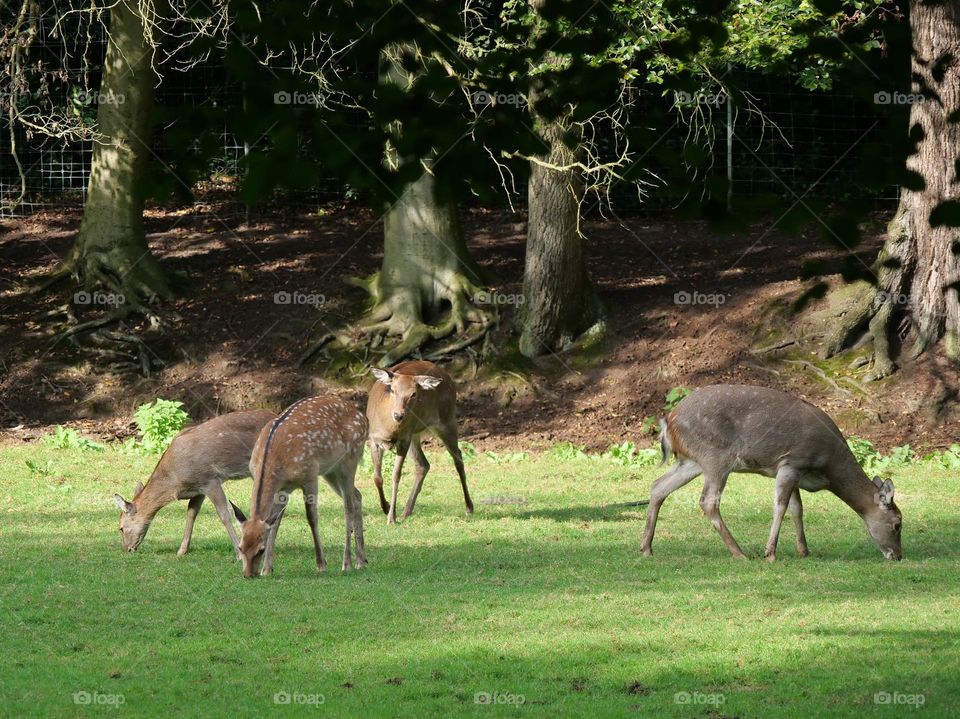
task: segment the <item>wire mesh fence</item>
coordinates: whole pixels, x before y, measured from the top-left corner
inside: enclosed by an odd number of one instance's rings
[[[835,198],[847,196],[892,203],[897,199],[897,187],[867,187],[858,181],[857,160],[864,152],[875,151],[883,142],[881,109],[840,88],[829,91],[808,91],[781,77],[754,72],[738,74],[737,82],[748,94],[752,111],[734,107],[722,93],[678,100],[655,92],[642,92],[631,115],[643,119],[644,108],[667,109],[674,119],[654,144],[678,153],[691,136],[691,104],[707,105],[710,138],[709,176],[727,177],[732,201],[764,194],[784,197]],[[1,117],[0,124],[0,215],[27,215],[41,210],[82,207],[94,144],[90,138],[49,137]],[[99,22],[83,27],[81,18],[54,31],[49,22],[41,27],[31,49],[39,62],[57,70],[44,84],[49,103],[93,126],[96,114],[95,92],[106,47],[106,37]],[[222,67],[203,63],[184,71],[165,72],[156,92],[157,106],[170,108],[239,103],[240,88],[231,83]],[[250,149],[224,126],[219,138],[218,151],[203,175],[203,182],[190,189],[197,198],[215,192],[220,202],[243,210],[237,189],[244,173],[243,157]],[[655,182],[639,197],[635,186],[613,185],[608,195],[588,202],[587,211],[602,210],[608,205],[623,211],[661,210],[677,205],[677,193]],[[311,190],[275,192],[269,204],[295,211],[309,211],[348,198],[352,191],[333,176],[322,179]],[[158,130],[153,162],[165,162],[164,133]],[[643,153],[653,172],[657,173],[657,153],[651,147]],[[526,196],[522,180],[513,202],[522,204]],[[15,145],[18,162],[10,151]]]

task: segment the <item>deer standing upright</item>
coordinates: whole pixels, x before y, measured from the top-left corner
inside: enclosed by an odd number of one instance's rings
[[[318,477],[322,476],[343,502],[346,537],[343,558],[343,570],[351,569],[351,534],[356,539],[356,567],[363,567],[366,562],[363,534],[362,499],[354,484],[356,469],[360,461],[367,434],[367,423],[362,413],[342,398],[321,396],[303,399],[290,406],[273,422],[264,427],[255,445],[250,462],[250,470],[254,479],[249,520],[235,504],[234,512],[243,529],[240,547],[244,576],[267,575],[272,572],[276,534],[291,491],[298,489],[303,491],[307,520],[313,536],[317,569],[323,571],[327,568],[321,549],[317,523]]]
[[[797,533],[797,550],[801,557],[809,554],[803,527],[800,489],[814,492],[826,489],[836,495],[862,518],[873,540],[887,559],[901,560],[901,514],[893,500],[894,488],[891,480],[869,479],[848,447],[838,427],[823,411],[789,394],[766,388],[742,385],[711,385],[692,392],[662,421],[660,438],[665,462],[671,452],[678,460],[666,474],[656,480],[652,486],[642,547],[643,554],[650,555],[659,509],[666,497],[702,473],[705,481],[699,504],[735,558],[745,556],[725,524],[718,508],[730,472],[755,473],[775,478],[774,517],[765,553],[767,560],[774,561],[779,533],[785,513],[790,510]]]
[[[410,517],[430,466],[421,448],[421,434],[428,429],[435,433],[453,458],[460,479],[467,513],[473,513],[473,506],[468,490],[463,460],[458,444],[456,412],[456,386],[449,374],[431,362],[423,361],[406,361],[386,370],[377,368],[371,370],[377,379],[370,391],[367,406],[367,417],[370,428],[370,447],[374,468],[374,481],[377,488],[382,509],[390,524],[395,523],[399,482],[405,457],[410,456],[416,466],[414,484],[401,518]],[[398,456],[393,470],[391,502],[387,502],[383,489],[382,462],[384,449],[393,449]]]
[[[183,499],[189,500],[184,535],[177,555],[183,555],[189,550],[195,519],[206,497],[211,499],[235,549],[239,551],[239,543],[233,527],[227,500],[222,487],[222,481],[249,476],[249,461],[255,443],[263,426],[275,419],[276,414],[267,410],[248,410],[229,413],[187,428],[177,435],[161,457],[146,485],[138,483],[131,502],[117,494],[113,497],[121,511],[120,520],[121,539],[124,550],[134,552],[141,544],[157,512],[169,503]]]

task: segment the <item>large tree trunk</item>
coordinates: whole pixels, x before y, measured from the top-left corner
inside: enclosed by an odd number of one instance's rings
[[[579,335],[603,320],[601,307],[588,276],[583,254],[580,230],[580,209],[583,193],[581,172],[575,167],[578,153],[564,142],[565,137],[580,140],[568,117],[562,116],[552,121],[539,120],[537,130],[549,147],[544,156],[532,162],[528,191],[528,225],[523,289],[524,301],[515,319],[520,333],[520,350],[525,356],[532,357],[569,348]],[[529,99],[534,109],[540,91],[535,82],[529,92]],[[542,11],[548,0],[531,0],[531,7],[538,12]],[[546,63],[560,62],[557,57],[547,56]]]
[[[382,358],[382,365],[387,366],[416,351],[429,341],[445,338],[454,332],[465,333],[470,323],[478,323],[484,331],[489,323],[487,315],[472,304],[481,286],[480,271],[468,255],[455,204],[437,202],[434,176],[425,172],[419,179],[406,187],[399,199],[390,206],[384,219],[384,256],[380,272],[362,283],[374,297],[374,305],[369,316],[363,323],[366,333],[400,337],[400,341]]]
[[[146,302],[171,294],[167,278],[147,245],[143,221],[144,198],[143,185],[145,167],[150,155],[151,126],[150,115],[156,78],[152,65],[152,49],[145,38],[144,23],[135,0],[121,0],[110,9],[109,42],[104,65],[97,118],[98,140],[94,146],[86,203],[80,231],[64,266],[88,289],[103,287],[124,295],[123,310],[143,309]]]
[[[960,281],[960,228],[944,224],[931,226],[931,213],[944,202],[960,200],[960,181],[954,164],[960,154],[960,123],[947,119],[960,108],[960,9],[955,2],[936,3],[912,2],[910,8],[913,94],[922,94],[925,99],[910,106],[910,132],[919,138],[906,166],[923,178],[924,186],[920,191],[902,188],[898,210],[888,227],[888,237],[877,263],[878,288],[861,299],[859,310],[849,313],[822,350],[827,357],[843,349],[867,322],[875,347],[874,379],[888,375],[895,369],[890,340],[901,318],[908,318],[914,338],[913,357],[927,350],[943,338],[945,354],[955,360],[960,359],[960,304],[956,282]]]
[[[384,218],[384,255],[381,270],[370,278],[350,282],[365,289],[373,296],[374,304],[369,314],[360,324],[364,334],[375,338],[396,337],[400,339],[381,359],[382,366],[388,366],[418,351],[429,342],[445,338],[456,332],[464,335],[459,341],[435,351],[432,357],[463,347],[481,338],[491,326],[493,315],[473,304],[481,288],[481,272],[469,255],[459,220],[456,203],[451,200],[440,201],[436,193],[436,181],[431,171],[425,171],[416,181],[406,186],[400,197],[391,203]],[[414,80],[400,65],[401,48],[387,48],[383,81],[406,87]],[[386,150],[386,162],[395,166],[402,162],[416,162],[411,158],[399,158],[389,146]],[[478,331],[467,334],[469,325],[478,325]],[[428,158],[422,162],[429,168],[432,160]]]
[[[520,331],[520,350],[525,356],[532,357],[569,348],[577,337],[601,319],[600,305],[589,279],[584,259],[579,225],[582,182],[577,170],[553,168],[568,167],[576,161],[575,153],[561,140],[566,130],[561,122],[554,122],[540,129],[540,134],[551,148],[542,160],[545,164],[531,162],[531,174],[528,187],[528,224],[523,289],[524,301],[516,317]]]

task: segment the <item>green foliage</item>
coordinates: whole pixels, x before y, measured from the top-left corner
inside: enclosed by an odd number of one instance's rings
[[[552,457],[559,460],[586,460],[591,458],[584,450],[584,447],[574,445],[569,442],[560,442],[552,446],[548,453]]]
[[[40,477],[47,477],[52,475],[54,465],[53,461],[49,460],[42,464],[38,461],[32,460],[25,460],[25,464],[33,476]]]
[[[511,463],[520,462],[526,460],[529,456],[527,452],[520,451],[518,452],[511,452],[501,455],[489,450],[483,453],[485,458],[494,464]]]
[[[960,470],[960,444],[952,444],[950,448],[941,453],[935,452],[924,457],[924,461],[949,470]]]
[[[464,463],[467,463],[475,459],[477,455],[477,451],[475,445],[469,442],[463,441],[458,443]]]
[[[659,450],[652,448],[639,449],[632,441],[625,441],[619,445],[611,445],[600,457],[605,460],[624,467],[647,467],[656,465],[660,461],[661,455]]]
[[[105,445],[93,441],[82,436],[76,429],[57,426],[52,434],[44,436],[40,441],[43,446],[55,449],[76,449],[89,450],[101,452],[106,449]]]
[[[141,405],[135,413],[134,418],[140,434],[140,442],[135,444],[127,443],[126,448],[141,448],[148,453],[161,453],[167,448],[172,440],[183,428],[189,419],[189,415],[182,409],[183,402],[158,399],[151,403]]]
[[[674,409],[680,401],[690,394],[692,390],[690,388],[682,386],[678,386],[669,390],[666,394],[664,409],[669,412]]]

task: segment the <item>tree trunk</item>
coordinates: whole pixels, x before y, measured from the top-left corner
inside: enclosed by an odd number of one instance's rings
[[[602,321],[602,309],[588,276],[583,253],[580,229],[580,207],[583,195],[583,184],[579,169],[571,168],[578,161],[578,152],[564,144],[564,137],[579,139],[570,120],[562,115],[558,120],[538,122],[538,132],[548,146],[548,152],[540,160],[531,162],[531,174],[528,186],[528,224],[523,289],[524,301],[515,317],[520,335],[520,352],[528,357],[568,349],[577,337]],[[547,0],[531,0],[532,8],[541,11]],[[535,106],[538,90],[532,86],[528,97]],[[546,62],[556,62],[557,58],[547,58]]]
[[[919,136],[914,153],[907,158],[907,168],[923,177],[924,187],[920,190],[902,188],[898,209],[888,228],[888,237],[877,263],[878,287],[867,299],[866,312],[847,317],[822,351],[826,357],[840,351],[868,320],[875,347],[875,367],[871,379],[887,376],[895,369],[889,342],[902,316],[909,320],[915,341],[912,352],[915,357],[944,339],[944,351],[952,360],[960,359],[960,303],[956,284],[960,281],[960,256],[954,248],[960,246],[960,228],[944,224],[931,226],[931,213],[944,202],[960,200],[960,187],[954,162],[960,155],[960,123],[948,119],[960,106],[960,8],[953,2],[934,4],[911,2],[912,61],[913,95],[922,94],[924,99],[911,105],[909,124],[911,133]],[[885,261],[896,260],[896,267],[884,267]]]
[[[156,77],[152,64],[152,49],[145,38],[143,18],[134,0],[120,0],[110,11],[109,41],[103,70],[97,119],[98,140],[94,146],[86,203],[79,234],[65,263],[65,269],[73,273],[84,287],[91,289],[101,286],[124,295],[123,310],[145,309],[144,303],[171,294],[167,278],[147,245],[143,221],[144,198],[143,185],[145,167],[150,153],[151,127],[150,114]]]
[[[550,352],[568,349],[577,337],[601,319],[600,305],[587,274],[579,228],[582,182],[577,170],[556,170],[533,161],[528,188],[528,224],[523,289],[524,301],[516,317],[521,331],[520,350],[525,356],[534,357]],[[565,129],[559,121],[541,129],[541,136],[550,144],[550,152],[541,160],[551,166],[567,166],[576,161],[575,153],[562,142]]]
[[[381,366],[388,366],[416,352],[430,341],[442,339],[454,333],[466,333],[470,324],[479,325],[479,331],[448,347],[434,352],[434,357],[470,344],[483,336],[492,324],[494,317],[473,304],[481,288],[481,271],[469,256],[454,201],[439,201],[436,194],[436,180],[429,171],[425,171],[418,179],[405,187],[400,197],[389,206],[384,218],[384,258],[379,272],[365,280],[351,280],[351,284],[363,287],[371,294],[375,303],[369,314],[360,324],[365,335],[379,337],[399,337],[399,342],[390,349],[381,360]],[[384,80],[406,87],[413,79],[401,67],[394,54],[401,51],[391,47],[386,53]],[[386,162],[395,164],[417,160],[397,157],[389,146],[386,151]],[[423,163],[429,167],[433,159],[427,158]]]

